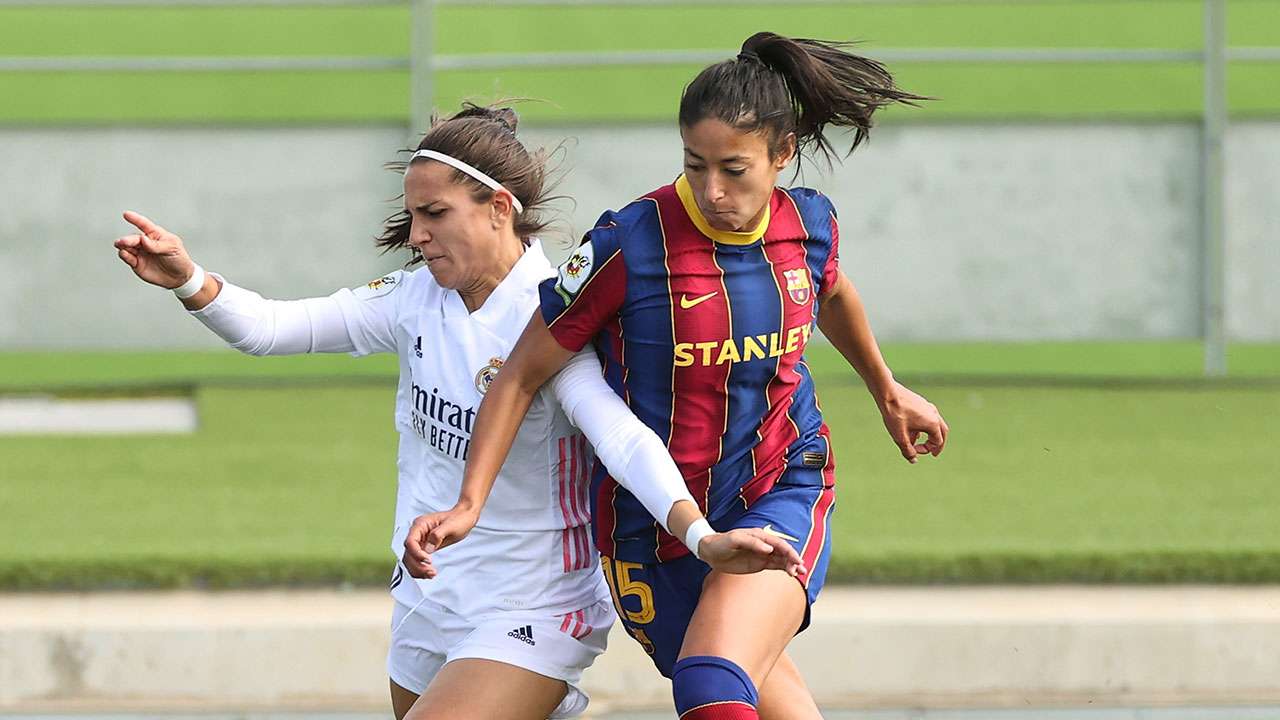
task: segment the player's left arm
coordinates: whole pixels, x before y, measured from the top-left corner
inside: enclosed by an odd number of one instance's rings
[[[886,428],[906,459],[914,464],[918,455],[929,454],[936,456],[943,451],[949,428],[935,405],[896,381],[884,360],[871,329],[862,301],[852,282],[842,273],[837,273],[832,287],[819,298],[818,327],[860,376],[879,407]],[[928,436],[923,444],[917,441],[922,433]]]
[[[905,459],[913,464],[920,454],[938,455],[943,450],[949,429],[936,406],[896,381],[883,357],[873,333],[861,298],[853,283],[839,268],[839,232],[833,210],[831,214],[831,246],[819,288],[817,324],[822,332],[860,376],[876,402],[887,430]],[[917,441],[922,433],[928,436],[923,444]]]
[[[797,551],[783,539],[756,528],[732,529],[723,533],[715,533],[696,503],[663,441],[642,422],[603,379],[601,366],[594,351],[587,349],[578,353],[550,382],[551,389],[569,419],[586,437],[613,478],[633,495],[666,530],[682,540],[697,557],[721,572],[744,574],[769,569],[782,569],[796,577],[807,572]]]

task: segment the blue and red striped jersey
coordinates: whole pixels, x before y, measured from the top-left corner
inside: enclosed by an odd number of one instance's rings
[[[548,328],[561,345],[576,352],[591,341],[602,359],[606,380],[641,420],[664,440],[700,507],[711,522],[746,508],[775,485],[789,466],[828,467],[833,458],[804,351],[816,324],[817,300],[838,278],[838,231],[834,207],[824,195],[806,188],[774,189],[767,213],[754,232],[733,233],[713,230],[700,213],[687,180],[683,176],[616,211],[607,211],[571,257],[540,287],[541,309]],[[667,561],[688,553],[683,543],[666,533],[645,508],[598,464],[593,473],[591,496],[597,546],[604,555],[633,562]]]

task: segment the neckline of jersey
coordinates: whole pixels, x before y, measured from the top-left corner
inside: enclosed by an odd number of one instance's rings
[[[473,312],[468,310],[460,294],[455,290],[447,290],[444,297],[444,308],[446,316],[456,318],[460,317],[484,323],[495,313],[501,313],[505,304],[505,296],[513,292],[518,292],[524,284],[517,281],[522,274],[544,273],[550,266],[541,247],[539,239],[531,237],[530,243],[512,267],[493,290],[482,305]],[[538,258],[542,259],[541,263],[536,262]]]
[[[742,246],[754,244],[763,237],[769,225],[771,214],[771,202],[766,204],[763,217],[754,230],[748,231],[722,231],[711,227],[698,206],[691,187],[685,175],[681,174],[675,182],[675,189],[686,213],[699,231],[717,243]]]

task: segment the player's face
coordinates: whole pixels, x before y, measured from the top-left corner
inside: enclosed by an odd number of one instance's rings
[[[725,231],[751,231],[757,226],[769,201],[779,173],[788,165],[794,154],[794,137],[788,137],[781,152],[771,158],[766,134],[740,130],[718,119],[707,118],[681,130],[684,147],[684,170],[700,209],[711,227]]]
[[[481,287],[496,274],[501,275],[501,269],[497,268],[501,242],[500,225],[496,219],[494,203],[473,200],[471,187],[454,182],[453,168],[438,162],[420,161],[412,164],[404,179],[405,207],[412,219],[408,243],[420,253],[428,270],[442,287],[464,291]]]

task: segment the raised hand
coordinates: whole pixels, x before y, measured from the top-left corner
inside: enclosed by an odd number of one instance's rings
[[[474,528],[479,515],[463,509],[454,508],[450,510],[423,515],[415,519],[404,542],[405,552],[403,556],[403,563],[411,576],[422,579],[434,579],[438,573],[431,561],[431,554],[463,539]]]
[[[886,400],[880,403],[880,409],[886,429],[906,460],[914,464],[919,455],[928,454],[937,457],[944,448],[949,429],[937,408],[925,398],[894,381],[892,391]],[[920,434],[927,435],[924,443],[919,442]]]
[[[768,569],[781,569],[793,576],[805,575],[808,571],[796,550],[786,540],[761,528],[742,528],[706,536],[699,543],[699,557],[716,571],[734,574],[749,574]]]
[[[120,237],[114,243],[120,257],[134,272],[141,279],[151,284],[168,289],[178,288],[191,277],[195,270],[195,264],[187,253],[180,237],[166,230],[139,213],[128,211],[123,214],[124,219],[138,229],[139,233]]]

